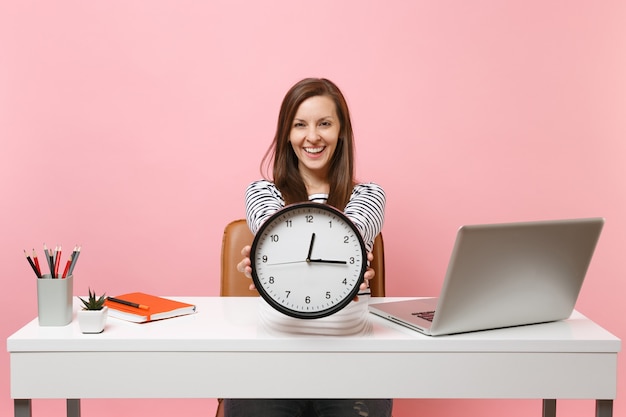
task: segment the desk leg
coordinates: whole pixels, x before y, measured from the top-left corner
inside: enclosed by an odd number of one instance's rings
[[[32,417],[32,404],[31,399],[14,399],[14,417]]]
[[[545,417],[556,417],[556,399],[543,399],[543,407],[542,416]]]
[[[80,399],[67,399],[66,402],[67,417],[80,417]]]
[[[612,417],[613,413],[613,400],[596,400],[596,417]]]

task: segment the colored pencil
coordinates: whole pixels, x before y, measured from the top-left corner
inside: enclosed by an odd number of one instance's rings
[[[62,278],[66,278],[72,261],[71,257],[70,257],[67,262],[63,273]]]
[[[54,270],[54,278],[59,278],[60,258],[61,260],[62,249],[60,245],[55,248]]]
[[[72,254],[72,262],[70,266],[70,268],[68,272],[68,275],[72,275],[78,258],[80,254],[81,247],[79,246],[75,246],[75,248]]]
[[[54,266],[52,260],[52,256],[51,252],[47,247],[45,243],[44,244],[44,251],[46,259],[50,272],[52,278],[54,278]]]
[[[24,253],[28,261],[38,278],[41,278],[41,276],[38,271],[33,261],[29,255],[27,254],[25,250],[24,249]]]
[[[32,258],[37,269],[38,275],[40,278],[42,275],[41,268],[39,263],[37,255],[34,248],[33,247],[32,254]]]

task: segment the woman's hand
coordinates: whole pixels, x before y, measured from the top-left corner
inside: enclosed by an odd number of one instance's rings
[[[367,256],[368,262],[368,266],[364,275],[364,280],[362,284],[361,282],[360,289],[362,291],[367,290],[369,287],[369,281],[373,279],[375,275],[375,270],[370,267],[369,266],[373,259],[373,253],[369,252],[368,252]],[[359,295],[355,296],[354,301],[358,301],[358,296]]]
[[[241,253],[244,258],[237,265],[237,270],[243,273],[246,277],[251,279],[252,277],[251,273],[252,271],[250,258],[251,246],[247,245],[242,249]],[[254,283],[251,283],[249,287],[251,291],[256,289]]]
[[[247,245],[242,249],[241,253],[244,258],[237,264],[237,270],[243,273],[246,277],[251,279],[252,277],[251,273],[252,271],[250,258],[251,246]],[[368,266],[366,271],[364,275],[364,282],[360,286],[361,291],[367,290],[369,287],[369,281],[375,277],[375,271]],[[366,256],[370,264],[373,259],[373,255],[370,251]],[[254,283],[251,283],[249,287],[251,291],[256,289]],[[358,296],[355,296],[354,301],[358,301]]]

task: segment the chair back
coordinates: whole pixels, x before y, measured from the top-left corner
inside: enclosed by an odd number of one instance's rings
[[[241,219],[230,222],[225,228],[222,243],[221,266],[220,296],[258,296],[259,292],[248,290],[252,280],[246,278],[243,274],[237,270],[237,265],[242,259],[241,251],[244,246],[251,245],[254,237],[247,225],[245,219]],[[384,243],[381,233],[376,238],[374,243],[373,254],[374,258],[370,266],[375,270],[375,277],[370,282],[371,295],[379,297],[385,296],[385,274]]]

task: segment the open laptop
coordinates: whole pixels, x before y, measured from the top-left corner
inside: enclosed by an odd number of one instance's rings
[[[459,229],[441,292],[440,297],[373,304],[369,306],[370,312],[430,336],[459,333],[554,321],[568,318],[572,313],[604,223],[602,218],[464,226]]]

